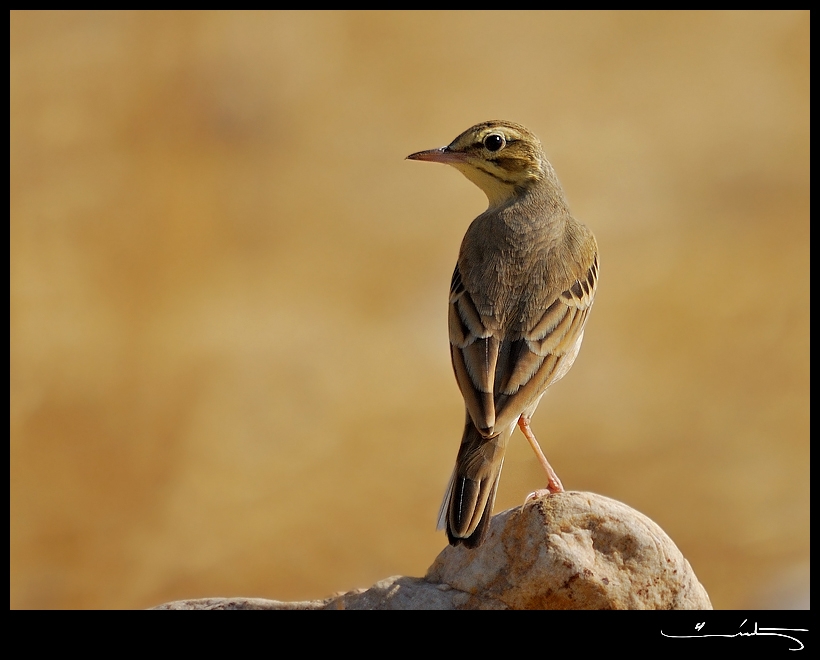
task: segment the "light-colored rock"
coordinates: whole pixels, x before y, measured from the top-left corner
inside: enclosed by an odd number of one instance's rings
[[[464,608],[482,607],[489,599],[498,600],[511,609],[711,609],[709,598],[688,563],[668,536],[650,519],[620,502],[592,493],[568,492],[532,500],[523,506],[506,511],[493,518],[489,536],[478,552],[459,547],[446,547],[427,572],[426,580],[445,584],[473,595]]]
[[[493,517],[485,544],[474,550],[449,546],[440,553],[424,578],[396,576],[384,579],[368,589],[354,591],[321,600],[293,603],[242,598],[177,601],[155,609],[711,609],[710,599],[685,558],[664,531],[650,519],[620,502],[592,493],[568,492],[540,497]]]
[[[309,610],[324,609],[330,599],[311,601],[301,601],[287,602],[256,598],[235,597],[231,598],[213,597],[214,598],[189,599],[169,602],[149,609],[158,610]]]

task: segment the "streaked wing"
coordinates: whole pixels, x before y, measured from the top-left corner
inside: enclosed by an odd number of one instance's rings
[[[454,273],[450,291],[449,329],[453,367],[469,413],[478,429],[490,435],[515,423],[519,416],[538,400],[547,388],[566,374],[577,356],[589,310],[593,302],[598,279],[598,259],[596,253],[587,272],[553,300],[522,337],[510,340],[493,333],[494,320],[480,316],[469,292],[464,287],[457,266]]]
[[[495,406],[493,398],[495,369],[500,345],[477,310],[472,298],[463,285],[457,265],[451,283],[449,315],[448,321],[452,360],[456,378],[464,398],[467,410],[477,428],[483,431],[495,427]]]

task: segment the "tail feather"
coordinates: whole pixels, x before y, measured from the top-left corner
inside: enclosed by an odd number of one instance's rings
[[[489,438],[482,436],[468,417],[455,468],[451,477],[439,514],[438,528],[446,528],[450,545],[462,544],[471,549],[481,544],[486,536],[503,463],[506,446],[513,429]]]

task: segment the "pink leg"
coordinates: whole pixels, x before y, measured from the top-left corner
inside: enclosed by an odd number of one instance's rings
[[[530,444],[538,459],[548,476],[547,491],[552,494],[564,492],[564,488],[560,480],[542,451],[539,444],[530,427],[529,420],[522,414],[518,421],[518,425],[524,435]]]

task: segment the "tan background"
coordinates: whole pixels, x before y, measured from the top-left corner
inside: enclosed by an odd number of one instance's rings
[[[402,160],[410,152],[444,145],[473,123],[497,117],[522,122],[541,137],[577,216],[596,232],[602,256],[601,283],[581,354],[572,372],[542,402],[533,426],[568,489],[596,491],[625,502],[656,520],[682,549],[718,608],[808,605],[809,513],[809,13],[10,13],[10,603],[12,608],[142,608],[177,598],[238,595],[288,599],[319,598],[397,574],[422,575],[446,541],[433,522],[457,449],[464,412],[447,351],[446,294],[461,235],[487,202],[479,190],[451,168]],[[545,481],[527,445],[517,434],[505,465],[496,511],[515,505]]]

